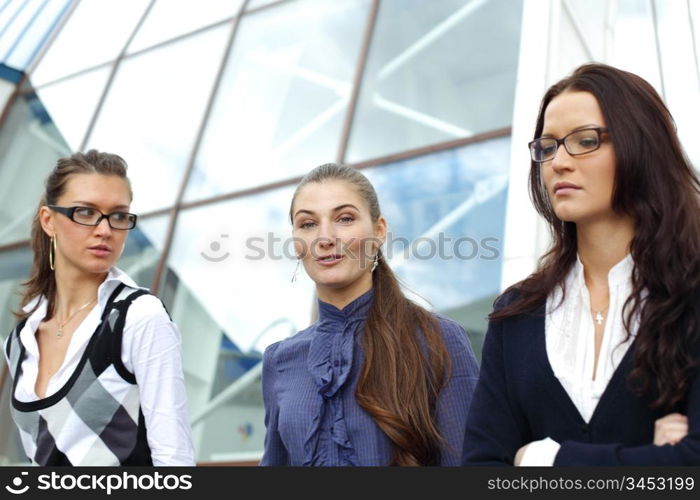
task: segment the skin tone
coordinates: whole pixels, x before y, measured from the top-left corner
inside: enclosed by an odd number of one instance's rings
[[[292,207],[293,235],[295,239],[295,249],[304,266],[306,272],[315,283],[319,299],[341,309],[372,288],[372,275],[371,270],[374,257],[386,236],[387,224],[383,216],[373,222],[367,204],[350,182],[336,180],[329,180],[319,183],[313,182],[306,185],[299,191]]]
[[[39,349],[39,369],[35,387],[36,396],[43,398],[50,379],[61,367],[74,331],[96,304],[79,311],[82,306],[96,298],[98,288],[123,251],[128,231],[112,229],[105,218],[96,226],[86,226],[75,223],[71,219],[44,206],[40,208],[39,217],[43,229],[48,237],[56,236],[57,246],[55,256],[55,275],[57,288],[56,309],[51,320],[41,323],[35,334]],[[67,180],[65,191],[54,204],[63,207],[82,206],[95,208],[105,214],[120,211],[128,212],[131,201],[130,189],[126,181],[119,176],[95,174],[74,174]],[[56,335],[59,325],[69,318],[64,327],[62,338]]]
[[[584,279],[589,292],[592,311],[603,311],[607,309],[609,299],[608,272],[628,254],[635,231],[634,221],[629,215],[617,213],[612,209],[612,204],[616,167],[616,159],[612,143],[607,133],[601,133],[601,146],[595,151],[581,155],[571,156],[561,144],[554,158],[541,164],[542,178],[548,193],[551,204],[558,218],[576,224],[579,257],[584,267]],[[560,138],[577,129],[592,127],[607,127],[597,99],[592,93],[579,91],[566,91],[551,100],[545,112],[542,136]],[[656,421],[654,445],[674,444],[687,434],[687,418],[679,414],[670,414]],[[605,318],[600,326],[594,321],[595,335],[594,366],[591,376],[594,380],[606,322]],[[516,453],[514,464],[519,465],[528,445],[524,445]]]

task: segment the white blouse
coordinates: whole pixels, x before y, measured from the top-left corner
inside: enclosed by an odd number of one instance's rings
[[[136,299],[129,308],[124,327],[121,358],[126,368],[135,375],[138,385],[140,401],[146,424],[148,441],[154,466],[165,465],[195,465],[191,431],[187,410],[187,404],[181,356],[181,337],[177,327],[169,318],[160,300],[151,295],[145,295]],[[102,312],[111,294],[120,283],[135,288],[139,288],[127,274],[116,268],[112,268],[98,290],[98,302],[73,333],[61,367],[50,379],[47,386],[45,397],[49,397],[63,387],[76,369],[92,334],[100,323]],[[46,313],[47,300],[42,296],[39,306],[29,317],[20,333],[20,339],[25,348],[26,356],[22,363],[22,372],[18,381],[15,396],[21,402],[31,402],[40,399],[34,391],[38,373],[39,351],[35,334]],[[25,306],[24,311],[30,311],[39,299],[35,299]]]
[[[623,322],[623,306],[632,292],[632,281],[633,262],[629,254],[608,272],[609,301],[598,361],[594,377],[595,353],[595,328],[588,289],[585,283],[583,266],[579,258],[565,279],[565,295],[562,303],[562,287],[556,288],[547,299],[545,326],[546,349],[549,362],[555,375],[586,422],[590,420],[601,396],[615,371],[635,337],[639,321],[633,318],[631,327],[632,333],[628,339]],[[552,465],[560,445],[549,437],[529,445],[521,461],[521,466],[539,466]]]

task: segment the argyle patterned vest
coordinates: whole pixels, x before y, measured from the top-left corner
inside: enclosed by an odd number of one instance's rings
[[[129,305],[138,297],[149,292],[140,289],[134,290],[121,283],[111,295],[101,317],[101,322],[92,335],[74,373],[58,392],[46,398],[30,402],[21,402],[14,397],[26,350],[18,337],[27,319],[16,325],[6,346],[10,372],[14,380],[12,391],[11,412],[19,431],[26,451],[33,464],[42,466],[77,465],[87,466],[152,465],[151,453],[147,442],[144,416],[140,406],[138,387],[134,375],[127,370],[121,359],[122,334]]]

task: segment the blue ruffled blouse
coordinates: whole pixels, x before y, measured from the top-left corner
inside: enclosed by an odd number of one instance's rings
[[[266,424],[265,450],[261,465],[323,466],[380,466],[389,464],[392,453],[391,442],[367,412],[355,400],[355,390],[363,360],[360,335],[374,296],[371,289],[341,310],[330,304],[319,301],[319,320],[310,327],[287,339],[269,346],[264,352],[262,381]],[[436,409],[436,419],[439,430],[447,444],[441,451],[441,465],[460,465],[467,413],[478,376],[478,366],[466,334],[461,326],[446,318],[436,315],[448,351],[452,360],[452,377],[440,394]]]

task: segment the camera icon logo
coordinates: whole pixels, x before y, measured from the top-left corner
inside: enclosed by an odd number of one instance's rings
[[[29,472],[21,472],[21,475],[16,477],[12,480],[12,486],[6,484],[5,489],[9,492],[16,495],[23,494],[28,491],[29,485],[22,486],[23,480],[21,476],[27,476]]]

